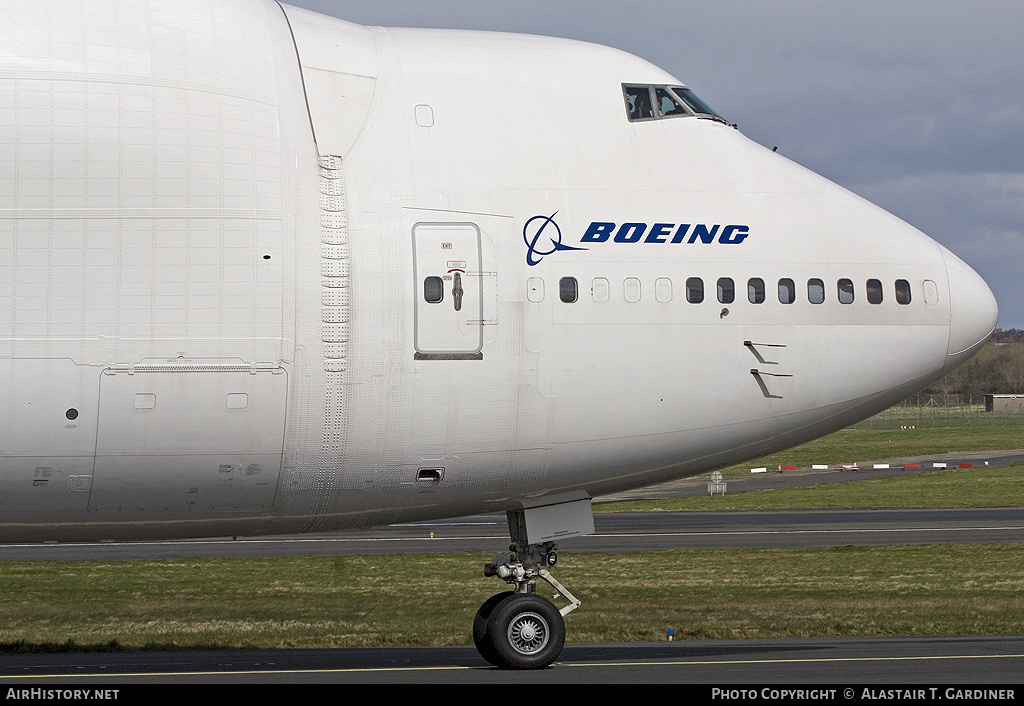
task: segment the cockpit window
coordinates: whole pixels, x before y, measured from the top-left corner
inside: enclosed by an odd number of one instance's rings
[[[670,92],[666,88],[656,87],[655,90],[659,116],[689,115],[687,110],[679,100]]]
[[[682,86],[672,87],[676,95],[699,117],[708,117],[720,120],[724,122],[726,121],[705,102],[696,95],[691,89]]]
[[[630,121],[653,119],[654,115],[648,86],[623,86],[627,104],[627,109]]]
[[[623,84],[623,89],[629,121],[638,121],[677,117],[697,117],[726,122],[723,118],[702,100],[690,89],[683,86],[667,86],[632,84]]]

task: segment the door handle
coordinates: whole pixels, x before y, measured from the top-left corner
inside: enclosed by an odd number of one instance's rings
[[[464,291],[462,286],[460,273],[454,273],[452,294],[454,302],[454,307],[457,312],[461,311]]]

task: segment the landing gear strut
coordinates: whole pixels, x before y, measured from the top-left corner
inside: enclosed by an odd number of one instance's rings
[[[513,542],[507,552],[500,554],[484,566],[484,576],[497,576],[513,586],[514,590],[497,594],[486,601],[477,613],[473,627],[474,642],[481,655],[490,663],[503,668],[532,669],[547,667],[559,656],[565,641],[565,627],[563,616],[580,606],[580,602],[547,571],[558,563],[554,542],[528,543],[524,511],[508,511],[509,524]],[[537,579],[542,579],[570,603],[560,610],[549,600],[536,593]]]

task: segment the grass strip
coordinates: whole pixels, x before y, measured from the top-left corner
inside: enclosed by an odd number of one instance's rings
[[[951,430],[947,428],[887,429],[845,429],[796,447],[724,469],[726,475],[748,474],[751,468],[766,467],[770,469],[785,465],[809,467],[813,464],[827,464],[836,465],[890,458],[948,454],[958,452],[1024,448],[1024,426],[983,426]]]
[[[103,562],[3,562],[0,601],[4,617],[0,630],[3,651],[98,649],[295,648],[469,644],[473,616],[484,599],[504,589],[502,582],[480,576],[487,554]],[[1024,633],[1024,603],[1018,599],[1024,583],[1024,544],[711,551],[695,550],[564,556],[556,574],[584,603],[566,618],[570,642],[661,640],[671,626],[679,639]]]
[[[921,472],[904,475],[789,488],[652,500],[614,502],[594,505],[595,512],[652,511],[681,511],[852,508],[935,508],[1024,506],[1024,462],[1000,467],[982,467]],[[848,472],[851,477],[857,472]]]

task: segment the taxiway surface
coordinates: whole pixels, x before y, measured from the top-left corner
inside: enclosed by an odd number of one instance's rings
[[[530,677],[545,684],[663,683],[719,685],[818,684],[839,690],[833,701],[853,699],[842,695],[847,688],[861,701],[863,684],[936,686],[960,684],[987,685],[1019,683],[1024,672],[1024,635],[891,638],[727,640],[644,643],[567,644],[556,664]],[[0,686],[4,689],[74,684],[79,687],[99,684],[109,688],[143,684],[292,684],[349,683],[430,684],[496,684],[508,682],[514,676],[486,664],[473,647],[353,648],[343,649],[93,653],[54,655],[7,655],[0,662]]]

